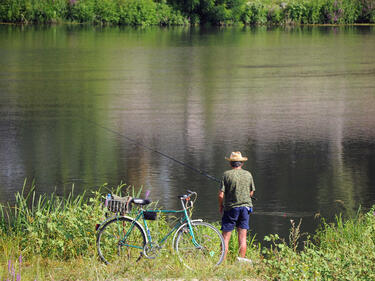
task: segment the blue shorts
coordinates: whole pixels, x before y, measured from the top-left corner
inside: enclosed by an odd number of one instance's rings
[[[224,231],[233,231],[235,227],[243,229],[249,229],[249,223],[250,213],[252,212],[252,208],[250,207],[236,207],[224,212],[222,219],[222,225],[221,230]]]

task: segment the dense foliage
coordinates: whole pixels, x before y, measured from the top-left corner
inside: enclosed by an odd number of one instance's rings
[[[182,25],[188,23],[187,19],[181,13],[165,3],[161,3],[150,0],[53,0],[1,0],[0,5],[0,21],[6,22],[27,23],[44,23],[67,22],[111,24],[138,25]]]
[[[42,23],[65,22],[135,25],[178,25],[208,23],[218,25],[239,23],[248,25],[261,24],[342,24],[365,23],[375,23],[375,0],[369,0],[231,0],[94,0],[0,0],[0,21],[5,22],[28,23]]]

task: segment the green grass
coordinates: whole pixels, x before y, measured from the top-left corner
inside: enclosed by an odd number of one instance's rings
[[[104,219],[104,211],[101,206],[104,195],[108,193],[108,188],[104,185],[98,191],[74,195],[73,191],[64,199],[55,194],[36,196],[34,187],[26,194],[22,192],[16,195],[16,202],[14,206],[1,206],[0,212],[0,280],[18,280],[31,280],[114,280],[171,279],[250,280],[375,280],[375,221],[374,208],[367,213],[359,212],[352,217],[344,219],[341,215],[337,216],[335,223],[329,224],[323,220],[322,225],[315,235],[302,241],[299,224],[292,222],[289,242],[279,239],[277,234],[268,235],[265,239],[271,242],[272,246],[267,248],[255,243],[254,237],[249,237],[247,257],[253,259],[253,264],[238,263],[235,259],[238,251],[238,244],[234,234],[230,243],[228,258],[223,264],[215,268],[201,267],[194,271],[190,271],[182,265],[171,248],[171,240],[156,259],[142,259],[137,264],[123,263],[115,263],[107,266],[100,262],[96,252],[94,226]],[[149,222],[153,235],[164,235],[169,228],[170,221],[162,215],[158,220]],[[133,193],[134,189],[122,185],[111,189],[116,193]],[[298,243],[304,243],[304,250],[298,250]]]

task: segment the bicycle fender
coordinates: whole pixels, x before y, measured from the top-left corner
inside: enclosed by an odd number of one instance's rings
[[[99,232],[104,225],[109,221],[117,217],[115,216],[111,216],[113,217],[110,217],[106,219],[102,222],[101,222],[97,228],[96,227],[96,232]]]
[[[187,223],[187,222],[183,224],[175,231],[172,242],[173,247],[175,248],[175,240],[179,231],[188,224]],[[197,219],[189,221],[192,223],[197,222],[203,222],[203,220],[201,219]]]

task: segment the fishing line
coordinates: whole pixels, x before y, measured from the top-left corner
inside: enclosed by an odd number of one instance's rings
[[[103,129],[112,133],[116,135],[120,136],[124,138],[128,141],[134,144],[142,147],[148,150],[163,156],[190,169],[216,182],[221,183],[221,181],[215,177],[210,175],[206,172],[192,166],[183,162],[155,149],[135,140],[126,136],[126,135],[120,133],[110,128],[104,126],[98,123],[91,120],[80,117],[79,118],[81,119]]]

